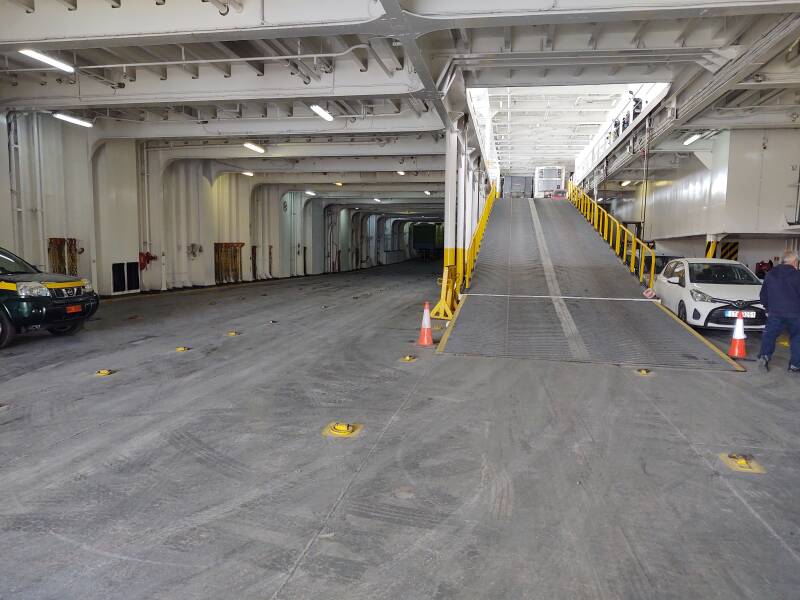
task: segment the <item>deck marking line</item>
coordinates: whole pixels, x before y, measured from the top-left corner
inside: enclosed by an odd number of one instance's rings
[[[736,371],[743,372],[747,370],[731,358],[715,345],[689,325],[678,318],[675,314],[660,303],[656,305],[669,316],[683,327],[694,336],[702,342],[719,356],[727,363],[731,365]]]
[[[654,299],[640,298],[620,298],[598,297],[568,296],[536,295],[501,294],[485,293],[466,293],[461,296],[495,297],[516,298],[541,299],[549,299],[558,298],[566,300],[583,300],[606,301],[622,301],[645,302],[653,302],[658,303],[659,301]]]
[[[462,300],[457,306],[452,319],[447,326],[446,330],[439,343],[436,350],[436,353],[444,353],[446,345],[449,339],[450,333],[454,329],[456,321],[460,313],[462,307],[465,303],[467,299],[463,294],[462,296]]]
[[[540,253],[546,281],[556,313],[560,321],[571,352],[575,358],[588,361],[589,355],[586,346],[563,298],[550,255],[544,237],[544,231],[535,206],[535,202],[532,198],[529,203],[532,220]]]

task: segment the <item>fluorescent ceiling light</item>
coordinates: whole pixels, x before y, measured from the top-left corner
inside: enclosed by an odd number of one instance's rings
[[[697,133],[696,133],[687,138],[682,144],[686,146],[690,145],[696,141],[701,137],[701,134]]]
[[[379,203],[382,201],[378,198],[374,198],[374,201]]]
[[[397,173],[397,174],[402,176],[406,174],[405,171],[399,170],[395,172]]]
[[[316,196],[316,194],[314,191],[310,190],[306,190],[305,193],[306,195],[311,196]]]
[[[425,190],[424,193],[426,196],[430,196],[431,194],[431,192],[427,190]]]
[[[58,69],[69,73],[73,73],[75,68],[63,62],[31,49],[23,49],[18,52],[33,59],[41,61]]]
[[[627,181],[623,181],[620,185],[623,187],[629,186],[628,185],[632,182],[629,180],[625,180]]]
[[[327,121],[333,121],[334,117],[325,109],[318,105],[314,104],[309,107],[315,113],[322,118]]]
[[[244,142],[243,146],[251,150],[260,154],[261,154],[265,153],[265,149],[262,147],[258,145],[248,142]]]
[[[54,113],[53,117],[60,120],[84,127],[90,128],[93,127],[93,123],[89,121],[75,117],[62,113]]]
[[[335,185],[339,187],[342,187],[343,186],[343,182],[341,182],[337,181],[336,183],[335,181]]]
[[[252,177],[254,176],[254,173],[250,171],[245,171],[241,173],[241,174],[245,176]]]

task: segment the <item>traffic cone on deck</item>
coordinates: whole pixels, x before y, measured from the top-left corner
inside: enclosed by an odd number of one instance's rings
[[[744,329],[744,321],[742,312],[740,310],[737,314],[737,318],[728,354],[730,357],[740,359],[746,358],[747,355],[745,342],[746,336]]]
[[[432,330],[431,326],[429,302],[426,301],[424,305],[424,309],[420,332],[418,338],[417,345],[423,347],[433,347]]]

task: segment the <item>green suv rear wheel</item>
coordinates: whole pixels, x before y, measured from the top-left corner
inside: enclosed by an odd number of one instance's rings
[[[0,308],[0,348],[3,348],[9,344],[13,339],[15,337],[16,331],[2,308]]]

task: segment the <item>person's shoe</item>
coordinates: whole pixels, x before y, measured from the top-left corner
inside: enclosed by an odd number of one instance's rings
[[[790,365],[788,369],[789,372],[791,373],[800,374],[800,367],[796,366]]]
[[[764,372],[768,372],[769,370],[769,359],[765,356],[761,356],[757,359],[758,363],[758,367],[759,371]]]

